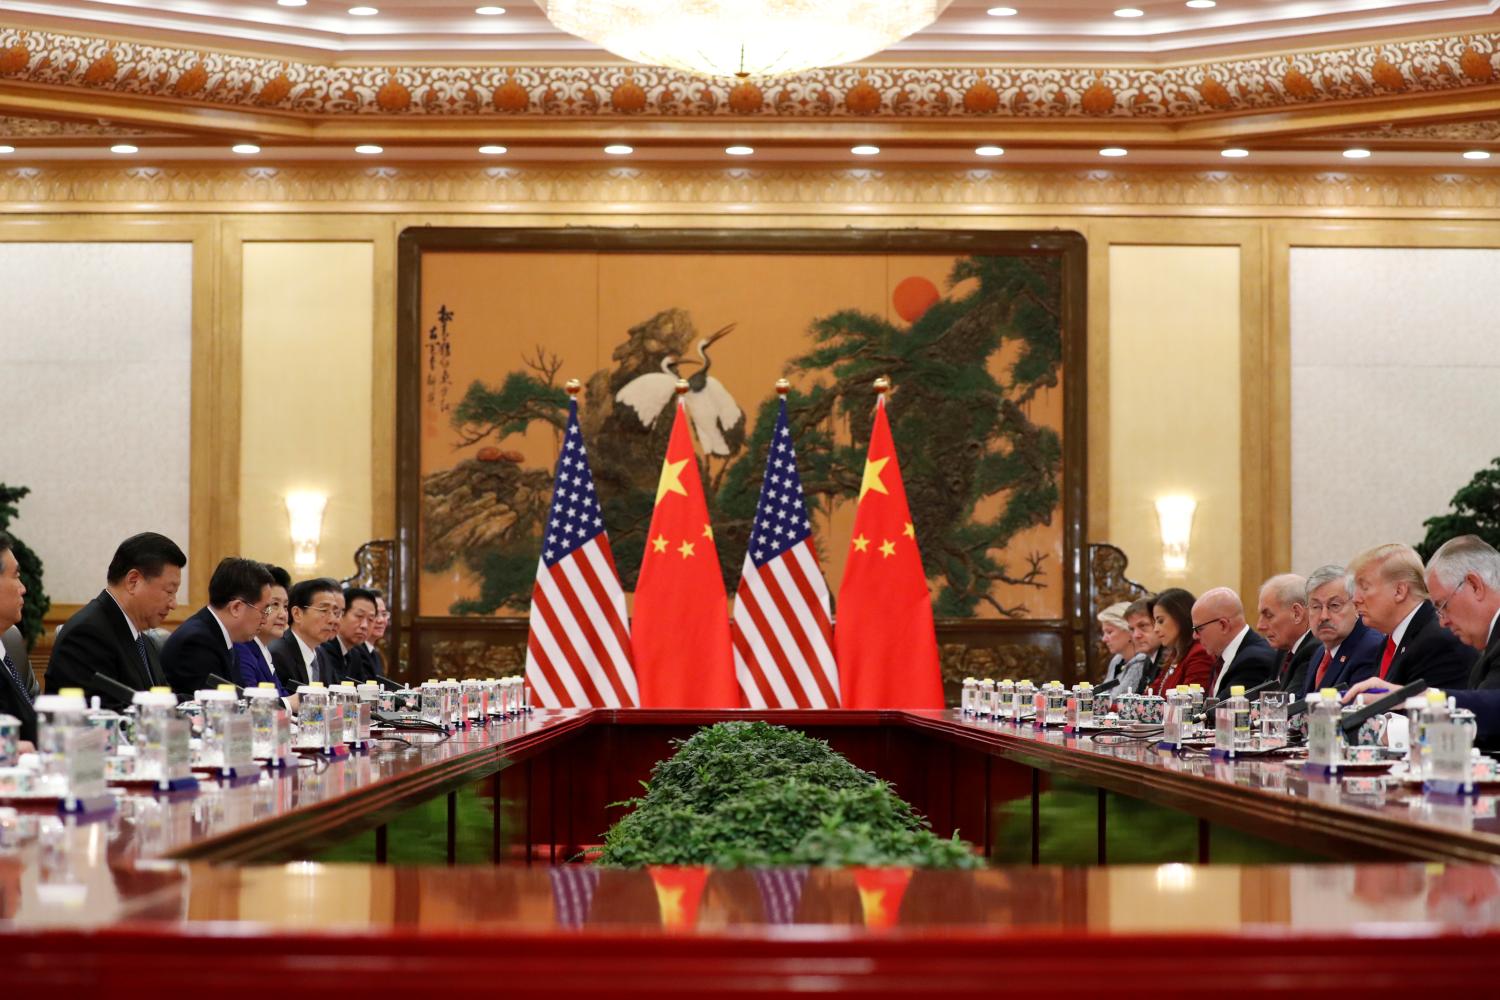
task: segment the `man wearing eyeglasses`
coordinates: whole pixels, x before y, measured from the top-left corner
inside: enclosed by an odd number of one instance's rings
[[[331,685],[343,680],[343,674],[335,658],[320,647],[335,636],[344,612],[343,590],[339,583],[330,577],[297,582],[289,591],[290,626],[282,636],[270,643],[273,667],[285,690],[293,694],[300,686],[315,682]]]
[[[188,619],[168,638],[162,649],[161,659],[168,681],[180,699],[192,699],[197,691],[210,686],[209,674],[228,680],[235,676],[234,642],[249,642],[259,629],[266,614],[273,578],[264,563],[237,557],[227,557],[216,567],[209,582],[209,603]]]
[[[1435,552],[1426,567],[1425,582],[1437,615],[1437,621],[1470,647],[1482,651],[1467,680],[1470,690],[1449,691],[1457,707],[1474,712],[1476,719],[1476,745],[1489,752],[1500,748],[1500,553],[1478,536],[1468,535],[1449,540]],[[1397,686],[1391,681],[1374,677],[1350,689],[1345,701],[1375,697]]]
[[[1275,653],[1265,639],[1248,627],[1240,597],[1231,588],[1219,587],[1205,592],[1193,605],[1191,615],[1193,623],[1192,630],[1208,653],[1217,660],[1209,693],[1211,697],[1221,699],[1227,697],[1231,688],[1237,684],[1248,688],[1258,685],[1270,678],[1275,666]]]
[[[1326,688],[1351,685],[1377,673],[1386,636],[1361,622],[1355,604],[1352,577],[1343,566],[1329,565],[1315,570],[1307,579],[1307,606],[1314,635],[1323,646],[1322,654],[1317,654],[1308,672],[1304,694]]]
[[[1500,553],[1478,536],[1466,535],[1449,540],[1435,552],[1428,564],[1425,578],[1439,621],[1469,646],[1481,651],[1467,679],[1467,687],[1477,689],[1500,688]]]

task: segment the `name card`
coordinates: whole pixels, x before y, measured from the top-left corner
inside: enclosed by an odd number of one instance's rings
[[[225,726],[222,738],[223,767],[241,767],[250,765],[253,761],[253,733],[251,721],[247,715],[238,714],[230,717]]]
[[[91,729],[68,732],[64,741],[65,773],[69,796],[79,799],[97,798],[106,794],[104,763],[107,735],[102,729]]]

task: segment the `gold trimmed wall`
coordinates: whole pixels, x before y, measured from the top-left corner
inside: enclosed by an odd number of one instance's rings
[[[189,240],[195,251],[191,555],[202,566],[274,529],[246,514],[247,462],[263,460],[246,447],[245,413],[255,420],[269,376],[244,358],[260,349],[261,319],[244,298],[277,295],[276,282],[261,283],[245,263],[246,244],[353,243],[368,247],[372,309],[366,358],[355,367],[368,382],[369,404],[309,422],[316,400],[278,399],[288,449],[348,448],[368,453],[368,525],[339,525],[337,537],[390,536],[394,528],[394,284],[396,237],[406,226],[522,226],[823,227],[1060,229],[1080,231],[1089,242],[1089,538],[1100,541],[1127,532],[1139,577],[1161,581],[1152,524],[1137,524],[1159,482],[1200,458],[1167,442],[1141,442],[1136,419],[1117,426],[1115,394],[1136,388],[1110,384],[1115,353],[1147,358],[1162,346],[1148,316],[1116,325],[1114,283],[1138,280],[1128,268],[1112,274],[1111,257],[1117,246],[1232,250],[1238,297],[1224,296],[1222,322],[1239,336],[1237,374],[1221,390],[1234,396],[1236,432],[1216,442],[1218,455],[1239,467],[1235,515],[1199,507],[1200,525],[1238,526],[1238,538],[1209,569],[1214,579],[1189,574],[1191,586],[1233,583],[1249,594],[1263,577],[1285,568],[1290,553],[1288,255],[1292,245],[1500,246],[1500,175],[1491,172],[1087,169],[880,169],[657,167],[299,166],[192,164],[7,168],[0,171],[0,240]],[[1152,289],[1165,309],[1182,307],[1189,290],[1164,280]],[[1141,402],[1187,424],[1200,418],[1191,404],[1168,410],[1154,391]],[[1154,476],[1135,478],[1116,455],[1148,454]],[[202,601],[207,575],[194,574],[192,601]],[[1216,541],[1198,530],[1193,550],[1207,552]],[[330,550],[327,572],[344,571]]]

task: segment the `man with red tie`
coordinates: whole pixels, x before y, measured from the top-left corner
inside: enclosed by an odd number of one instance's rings
[[[1309,670],[1305,693],[1331,687],[1346,686],[1376,674],[1385,636],[1362,622],[1354,605],[1352,577],[1343,566],[1329,565],[1315,570],[1307,579],[1308,608],[1314,635],[1324,648]]]
[[[1363,552],[1349,564],[1355,583],[1354,606],[1365,623],[1387,634],[1376,675],[1400,687],[1419,679],[1438,689],[1464,688],[1478,654],[1437,621],[1438,616],[1427,591],[1422,560],[1415,550],[1404,544],[1388,543]]]

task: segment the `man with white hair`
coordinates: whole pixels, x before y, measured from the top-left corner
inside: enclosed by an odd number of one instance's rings
[[[1211,588],[1196,600],[1191,609],[1192,630],[1207,652],[1217,660],[1208,695],[1218,699],[1226,698],[1234,685],[1253,687],[1270,678],[1275,667],[1275,654],[1264,638],[1250,629],[1246,621],[1242,602],[1236,592],[1226,587]]]
[[[1500,553],[1478,536],[1466,535],[1449,540],[1435,552],[1427,567],[1425,580],[1439,620],[1465,643],[1481,652],[1468,677],[1467,687],[1475,689],[1500,688],[1500,595]]]
[[[1307,606],[1307,579],[1295,573],[1284,573],[1272,577],[1264,582],[1259,592],[1257,629],[1278,654],[1275,676],[1282,691],[1299,693],[1305,690],[1307,673],[1314,655],[1321,647],[1312,634]]]
[[[1323,648],[1308,671],[1308,683],[1302,694],[1326,688],[1351,685],[1377,673],[1385,636],[1361,622],[1354,606],[1352,579],[1344,567],[1329,564],[1314,571],[1307,580],[1307,604],[1314,634]]]
[[[1476,745],[1485,750],[1500,749],[1500,627],[1500,553],[1478,536],[1466,535],[1449,540],[1435,552],[1426,567],[1425,582],[1439,621],[1467,645],[1481,651],[1468,679],[1470,689],[1449,692],[1457,707],[1474,712],[1477,730]],[[1396,686],[1388,679],[1373,677],[1351,689],[1344,699],[1349,702],[1360,696],[1374,697]]]
[[[1443,689],[1467,687],[1469,675],[1478,655],[1438,621],[1437,611],[1429,598],[1422,559],[1414,549],[1401,543],[1388,543],[1365,551],[1349,562],[1355,583],[1354,604],[1363,621],[1387,635],[1376,675],[1400,687],[1418,679],[1425,680],[1430,686]]]

